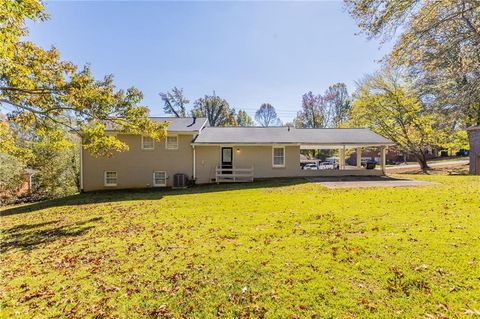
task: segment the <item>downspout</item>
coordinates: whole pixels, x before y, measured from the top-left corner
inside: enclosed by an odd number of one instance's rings
[[[83,149],[83,138],[81,138],[80,149],[80,192],[83,192],[84,187],[83,184]]]
[[[192,145],[193,151],[193,179],[195,182],[196,178],[196,156],[195,145]]]

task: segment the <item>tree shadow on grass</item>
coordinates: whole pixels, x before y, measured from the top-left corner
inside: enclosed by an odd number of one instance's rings
[[[83,221],[51,228],[52,227],[45,228],[45,226],[49,226],[60,223],[59,220],[34,224],[21,224],[8,229],[2,230],[2,240],[0,244],[0,253],[6,252],[12,249],[30,250],[35,248],[39,245],[53,242],[61,238],[81,236],[95,227],[87,224],[101,220],[101,216]]]
[[[460,164],[452,166],[445,165],[447,166],[432,166],[428,169],[426,173],[419,168],[402,168],[400,165],[397,169],[388,171],[389,174],[402,175],[435,175],[458,176],[466,176],[470,175],[469,170],[469,164]]]
[[[198,185],[185,189],[166,189],[158,188],[102,191],[83,193],[62,198],[24,205],[18,207],[8,208],[0,212],[0,217],[19,214],[27,213],[55,207],[84,205],[93,204],[125,201],[148,200],[159,200],[164,196],[198,194],[231,191],[246,189],[267,188],[290,186],[308,183],[310,182],[303,178],[284,178],[280,179],[271,179],[259,180],[252,183],[212,184]]]
[[[407,181],[412,179],[404,178],[394,177],[386,175],[382,176],[342,176],[334,177],[336,176],[330,177],[308,177],[307,180],[315,182],[347,182],[352,181],[356,182],[367,181]]]
[[[51,221],[34,224],[23,224],[17,225],[8,229],[5,229],[1,230],[2,234],[13,234],[22,232],[30,230],[30,229],[39,228],[53,224],[59,223],[61,221],[59,220],[53,220],[55,221]]]

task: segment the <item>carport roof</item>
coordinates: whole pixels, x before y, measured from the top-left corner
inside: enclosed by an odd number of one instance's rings
[[[310,147],[327,146],[370,146],[393,145],[393,142],[365,128],[339,128],[317,129],[300,129],[284,127],[205,127],[197,137],[193,143],[197,145],[207,145],[209,144],[218,145],[262,144],[275,144],[279,145],[286,144],[300,145],[304,148]]]

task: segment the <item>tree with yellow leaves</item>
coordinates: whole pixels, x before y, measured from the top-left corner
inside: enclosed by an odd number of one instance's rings
[[[351,126],[357,126],[368,127],[379,134],[393,141],[404,151],[414,156],[424,172],[429,169],[426,156],[427,151],[433,147],[442,145],[445,140],[445,132],[442,127],[438,126],[438,114],[428,111],[416,93],[402,77],[398,72],[385,70],[368,76],[359,82],[357,90],[353,96],[352,115]]]
[[[386,61],[390,66],[405,67],[416,82],[415,86],[421,90],[423,94],[429,94],[432,101],[431,105],[438,111],[452,114],[463,122],[465,126],[480,124],[480,0],[403,0],[399,1],[381,0],[344,0],[351,15],[356,21],[359,27],[371,38],[379,38],[383,40],[391,40],[396,34],[400,35]]]
[[[29,33],[25,23],[27,19],[35,21],[48,19],[48,16],[41,2],[37,0],[0,0],[0,111],[7,114],[9,122],[15,125],[53,135],[64,134],[66,128],[81,135],[85,148],[95,155],[111,156],[113,152],[127,150],[128,146],[113,136],[106,134],[106,127],[129,133],[147,135],[159,140],[166,135],[166,124],[152,121],[148,118],[149,111],[147,107],[139,105],[142,99],[142,94],[138,89],[118,90],[113,83],[113,77],[109,75],[100,80],[94,79],[88,66],[80,68],[70,62],[61,60],[59,52],[56,48],[45,50],[31,42],[21,39]]]

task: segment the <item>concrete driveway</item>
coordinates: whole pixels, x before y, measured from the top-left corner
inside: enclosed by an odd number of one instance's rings
[[[314,183],[318,183],[326,187],[331,189],[344,188],[363,188],[386,187],[413,187],[434,185],[438,183],[409,179],[395,178],[384,176],[372,177],[352,177],[324,178],[320,177],[310,178],[306,179]]]

